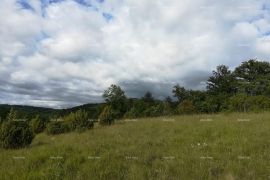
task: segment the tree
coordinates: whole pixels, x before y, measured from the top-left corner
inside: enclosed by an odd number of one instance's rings
[[[173,88],[172,92],[175,98],[176,97],[180,103],[185,100],[189,97],[189,94],[187,90],[183,87],[182,87],[178,84]]]
[[[217,70],[212,72],[214,73],[210,76],[207,82],[207,89],[210,94],[217,95],[223,93],[221,94],[226,94],[231,95],[235,94],[236,90],[236,80],[232,73],[227,66],[223,65],[219,65],[221,66],[217,66]]]
[[[270,63],[268,62],[263,62],[251,59],[251,60],[243,62],[242,64],[235,69],[234,74],[238,81],[238,92],[241,93],[245,93],[249,95],[255,96],[256,95],[265,95],[269,96],[270,80]]]
[[[268,76],[270,73],[270,63],[268,62],[263,62],[252,59],[251,60],[243,62],[241,65],[236,68],[234,72],[236,76],[244,79],[250,82],[257,80],[260,77]]]
[[[145,103],[149,104],[153,104],[154,103],[154,99],[151,92],[149,91],[147,91],[142,99]]]
[[[118,118],[122,117],[125,112],[126,112],[127,108],[126,103],[127,103],[127,99],[125,95],[125,93],[121,88],[120,86],[115,85],[111,85],[108,89],[104,91],[103,96],[106,102],[111,108],[114,118]]]

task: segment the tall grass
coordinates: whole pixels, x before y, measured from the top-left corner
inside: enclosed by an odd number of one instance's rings
[[[112,126],[101,127],[97,126],[92,130],[87,131],[83,133],[72,133],[53,136],[49,136],[45,134],[39,134],[34,140],[29,148],[14,150],[0,150],[0,179],[96,179],[107,179],[111,180],[116,179],[188,179],[270,179],[270,113],[261,113],[259,114],[229,114],[207,115],[183,116],[138,119],[137,121],[120,121]]]

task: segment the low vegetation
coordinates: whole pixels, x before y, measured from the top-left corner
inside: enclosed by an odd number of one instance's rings
[[[251,114],[235,114],[176,116],[155,118],[147,118],[116,121],[113,126],[96,126],[91,130],[80,133],[74,132],[54,136],[44,133],[38,134],[28,148],[13,150],[0,149],[0,179],[60,179],[71,179],[78,180],[89,179],[93,180],[100,179],[188,179],[269,179],[270,173],[269,165],[270,157],[270,130],[269,113]]]

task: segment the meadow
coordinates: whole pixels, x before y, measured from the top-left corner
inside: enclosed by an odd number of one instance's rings
[[[226,179],[230,180],[237,179],[270,179],[270,113],[232,113],[228,114],[200,115],[178,116],[124,120],[116,121],[112,126],[96,126],[92,129],[82,133],[74,132],[52,136],[44,133],[38,134],[28,148],[13,150],[0,149],[0,179],[75,179],[87,179],[91,180],[100,179],[107,179],[111,180],[118,179],[165,179]]]

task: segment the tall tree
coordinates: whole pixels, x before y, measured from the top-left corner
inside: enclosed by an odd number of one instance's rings
[[[154,100],[152,93],[149,91],[147,91],[142,99],[145,103],[151,104],[155,101]]]
[[[236,80],[232,73],[229,69],[228,66],[223,65],[217,66],[217,70],[212,72],[212,76],[210,76],[207,82],[207,89],[209,93],[215,95],[222,94],[226,94],[230,95],[235,94],[236,90]]]
[[[182,87],[178,84],[174,86],[172,92],[174,97],[176,97],[180,103],[184,100],[186,100],[189,96],[189,92],[183,87]]]
[[[238,91],[242,93],[245,93],[249,95],[265,95],[269,96],[270,82],[270,63],[268,62],[259,61],[251,59],[251,60],[243,62],[242,64],[235,69],[234,74],[238,81]]]
[[[125,95],[125,92],[120,88],[122,87],[112,84],[108,89],[104,91],[103,96],[106,102],[106,103],[110,105],[113,112],[115,116],[115,118],[119,118],[126,112],[127,108],[126,103],[127,103],[127,99]]]

